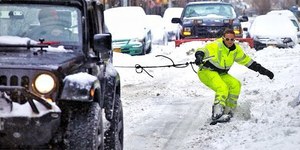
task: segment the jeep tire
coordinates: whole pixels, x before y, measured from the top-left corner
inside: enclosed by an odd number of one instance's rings
[[[72,150],[102,150],[104,145],[103,142],[104,138],[103,137],[102,111],[98,103],[94,102],[90,103],[89,102],[83,103],[77,103],[73,104],[74,102],[72,104],[68,104],[68,107],[65,115],[67,116],[66,118],[67,125],[66,123],[65,129],[66,129],[63,136],[63,149]]]

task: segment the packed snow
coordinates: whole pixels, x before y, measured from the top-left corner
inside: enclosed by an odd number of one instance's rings
[[[154,77],[152,78],[144,71],[138,75],[133,67],[137,64],[144,66],[151,66],[172,65],[171,61],[164,57],[157,57],[157,55],[163,55],[169,57],[176,63],[183,63],[190,62],[195,60],[193,50],[199,47],[204,46],[205,42],[192,42],[183,44],[179,47],[175,48],[173,42],[169,42],[168,46],[153,46],[152,53],[142,56],[131,56],[126,54],[114,53],[114,64],[120,74],[121,78],[122,91],[121,96],[123,104],[125,132],[124,143],[124,149],[129,150],[219,150],[236,150],[245,149],[253,150],[262,149],[267,150],[300,149],[300,113],[299,99],[300,89],[300,46],[296,45],[293,49],[280,49],[272,47],[268,47],[260,51],[256,51],[243,43],[244,51],[256,61],[274,73],[275,77],[272,81],[266,76],[261,75],[243,66],[236,64],[231,68],[230,73],[242,82],[242,90],[238,102],[238,106],[235,112],[234,118],[228,123],[218,124],[213,126],[209,125],[211,114],[211,109],[214,98],[214,92],[201,83],[191,66],[184,68],[175,68],[171,67],[157,68],[143,68]],[[120,66],[126,66],[130,68],[123,68]],[[193,65],[196,70],[197,66]]]

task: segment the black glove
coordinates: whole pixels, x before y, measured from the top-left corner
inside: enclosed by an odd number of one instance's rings
[[[269,70],[265,68],[258,63],[254,61],[248,68],[260,73],[260,74],[268,76],[271,80],[272,79],[274,78],[274,74]]]
[[[197,51],[195,54],[196,60],[195,58],[195,63],[196,65],[200,65],[203,61],[204,53],[203,51]]]
[[[271,71],[263,67],[260,67],[262,68],[258,71],[260,74],[268,76],[270,79],[273,79],[274,75]]]

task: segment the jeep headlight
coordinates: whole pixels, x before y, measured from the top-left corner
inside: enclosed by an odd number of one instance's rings
[[[46,94],[52,91],[55,87],[55,81],[53,77],[51,75],[47,74],[41,74],[37,76],[34,82],[34,86],[37,91],[42,94]]]

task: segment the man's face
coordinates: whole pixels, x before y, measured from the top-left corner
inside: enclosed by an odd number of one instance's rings
[[[223,40],[225,44],[227,47],[231,47],[234,43],[235,39],[235,35],[233,34],[225,34],[223,38]]]

